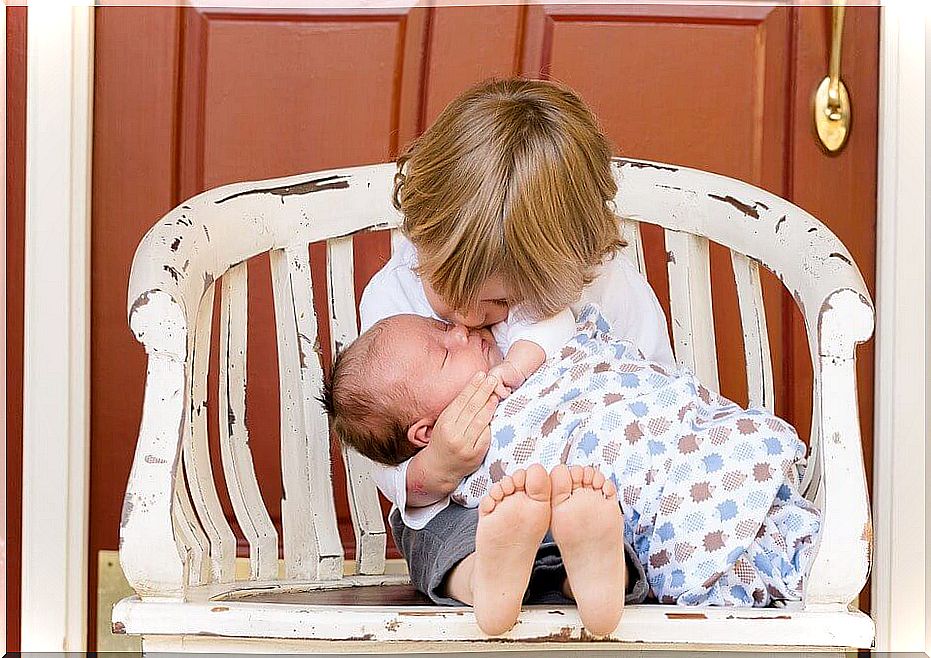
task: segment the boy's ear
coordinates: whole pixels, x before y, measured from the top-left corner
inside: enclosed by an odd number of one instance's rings
[[[431,438],[433,426],[433,421],[426,418],[421,418],[408,428],[407,435],[409,441],[418,448],[423,448],[427,446]]]

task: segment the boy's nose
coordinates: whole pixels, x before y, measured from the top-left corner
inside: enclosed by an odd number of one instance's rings
[[[465,346],[468,344],[468,337],[469,333],[467,328],[463,325],[458,323],[446,332],[446,347],[447,349]]]
[[[483,325],[485,317],[480,308],[474,308],[466,311],[458,311],[453,314],[453,319],[456,324],[461,324],[467,327],[479,327]]]

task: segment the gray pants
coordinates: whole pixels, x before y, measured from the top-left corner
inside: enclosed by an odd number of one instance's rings
[[[478,509],[462,507],[452,503],[438,514],[421,530],[414,530],[404,525],[399,510],[393,510],[389,518],[392,533],[396,544],[408,564],[412,585],[438,605],[460,606],[464,604],[445,595],[446,577],[460,561],[475,551],[475,538],[478,521]],[[561,590],[566,574],[560,553],[551,535],[547,533],[537,553],[527,590],[523,600],[524,604],[544,604],[567,605],[573,603],[563,595]],[[627,586],[625,604],[642,603],[649,592],[644,570],[633,549],[625,539],[624,545],[627,568]]]

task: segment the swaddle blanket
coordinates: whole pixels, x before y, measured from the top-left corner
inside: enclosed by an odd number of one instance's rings
[[[624,522],[624,531],[646,571],[652,595],[662,602],[690,605],[767,605],[775,600],[800,600],[803,580],[813,554],[820,523],[820,512],[798,493],[799,469],[806,449],[790,425],[761,409],[745,410],[704,387],[688,372],[673,372],[645,359],[632,344],[612,336],[608,324],[595,306],[589,305],[579,315],[576,335],[498,408],[491,423],[492,443],[481,468],[461,482],[451,499],[473,508],[497,479],[537,462],[550,469],[559,463],[596,466],[617,486]]]

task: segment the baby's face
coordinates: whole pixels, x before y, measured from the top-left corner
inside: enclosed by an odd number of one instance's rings
[[[477,371],[486,372],[503,361],[502,355],[490,331],[486,329],[468,329],[462,325],[453,325],[437,320],[412,315],[396,316],[396,321],[391,324],[390,340],[392,344],[389,352],[396,361],[405,383],[414,395],[420,411],[435,419],[462,390]]]

